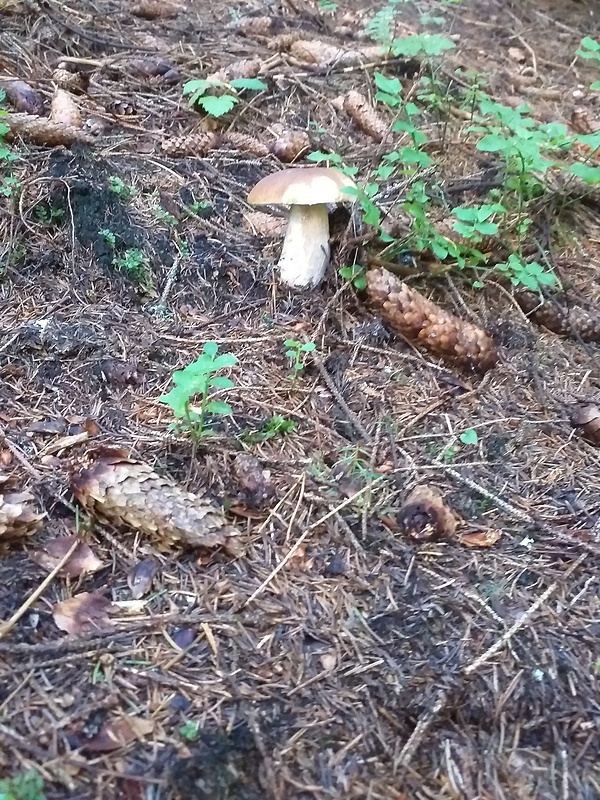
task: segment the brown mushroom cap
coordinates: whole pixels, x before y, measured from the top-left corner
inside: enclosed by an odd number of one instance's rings
[[[250,192],[247,199],[250,204],[259,205],[273,205],[277,204],[298,205],[315,205],[351,201],[355,199],[341,190],[347,187],[357,188],[354,181],[336,168],[316,168],[297,168],[284,170],[271,174],[260,181]]]

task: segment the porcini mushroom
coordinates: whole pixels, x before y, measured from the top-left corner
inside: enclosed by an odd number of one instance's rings
[[[278,266],[282,283],[294,288],[314,287],[322,281],[330,258],[328,205],[349,201],[353,201],[355,197],[344,192],[345,187],[357,188],[355,182],[338,169],[316,167],[312,168],[293,168],[274,173],[261,180],[248,194],[248,203],[255,205],[273,205],[282,204],[290,206],[289,221]]]

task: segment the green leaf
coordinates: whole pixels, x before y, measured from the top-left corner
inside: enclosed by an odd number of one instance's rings
[[[258,78],[236,78],[228,82],[230,86],[236,89],[257,91],[268,90],[267,84]]]
[[[310,342],[303,344],[301,348],[300,348],[302,352],[311,352],[315,350],[316,346],[317,345],[313,342]]]
[[[223,354],[216,357],[213,362],[213,368],[215,371],[236,365],[238,361],[236,357],[230,354]]]
[[[218,344],[213,341],[209,341],[204,344],[203,349],[203,353],[210,357],[212,359],[217,354],[218,350]]]
[[[194,741],[198,738],[199,732],[199,723],[190,721],[187,721],[184,725],[179,728],[179,735],[187,741]]]
[[[455,43],[443,36],[438,34],[428,34],[424,33],[411,35],[405,38],[396,38],[392,43],[392,54],[397,57],[400,56],[407,58],[411,58],[421,54],[432,56],[440,55],[443,52],[455,48]]]
[[[375,83],[378,89],[385,94],[398,96],[402,94],[402,84],[398,78],[389,78],[380,72],[375,72],[374,77]]]
[[[588,147],[593,151],[594,151],[600,148],[600,131],[590,134],[579,135],[576,137],[576,141]]]
[[[401,98],[382,92],[376,92],[375,99],[379,102],[383,103],[391,108],[395,108],[401,105]]]
[[[478,435],[475,429],[470,428],[465,431],[459,436],[460,441],[464,444],[471,445],[476,445],[478,442]]]
[[[217,389],[229,389],[234,388],[235,384],[232,380],[224,376],[215,376],[209,379],[209,384],[210,386]]]
[[[576,52],[577,55],[585,59],[592,59],[600,61],[600,44],[590,37],[586,36],[582,40],[579,48]]]
[[[289,339],[284,342],[284,346],[291,348],[297,348],[301,345],[298,341]]]
[[[186,415],[190,397],[190,393],[182,387],[175,387],[169,392],[159,397],[159,401],[169,406],[177,418],[184,418]]]
[[[340,165],[342,163],[342,159],[340,155],[335,153],[327,153],[320,151],[315,151],[307,155],[306,160],[316,163],[329,162]]]
[[[479,209],[475,208],[456,207],[452,209],[452,213],[459,219],[465,222],[473,222],[477,221],[478,217],[478,213]]]
[[[484,152],[501,152],[507,150],[510,146],[505,138],[496,134],[488,134],[479,141],[476,146],[477,149]]]
[[[215,117],[221,117],[230,111],[239,101],[239,99],[231,95],[224,95],[220,96],[204,96],[199,98],[196,103],[198,105],[209,115]]]
[[[400,153],[402,161],[407,164],[417,164],[423,167],[427,167],[431,165],[432,161],[428,154],[415,148],[405,147],[400,150]]]
[[[228,415],[232,414],[232,407],[227,403],[220,401],[213,400],[208,403],[206,407],[207,412],[211,414],[220,415]]]
[[[222,84],[221,82],[213,82],[202,79],[195,79],[189,81],[184,84],[182,91],[184,95],[192,94],[199,98],[209,89]]]
[[[477,234],[473,226],[469,224],[458,221],[453,223],[453,227],[461,236],[478,241],[480,238]]]
[[[418,106],[411,102],[406,102],[404,109],[405,113],[409,116],[414,116],[420,114],[420,110]]]
[[[487,222],[476,222],[475,228],[478,232],[485,236],[491,236],[497,234],[498,230],[498,224],[494,222],[485,221]]]
[[[571,165],[571,173],[579,177],[587,183],[593,185],[600,183],[600,167],[592,166],[578,162]]]

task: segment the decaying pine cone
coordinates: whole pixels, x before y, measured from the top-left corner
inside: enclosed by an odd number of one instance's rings
[[[59,88],[69,91],[80,91],[85,89],[88,80],[80,73],[61,68],[56,68],[52,74],[52,80],[56,83]]]
[[[600,316],[577,305],[565,306],[565,297],[561,294],[553,295],[549,298],[543,298],[540,303],[540,296],[534,292],[523,290],[517,290],[514,296],[519,305],[523,310],[533,321],[557,334],[568,336],[576,335],[586,342],[595,342],[600,341]]]
[[[289,48],[290,55],[299,61],[322,67],[333,65],[348,66],[353,66],[372,61],[378,62],[384,59],[383,49],[379,46],[369,46],[359,49],[347,49],[318,40],[311,40],[299,39],[292,43]]]
[[[408,339],[424,345],[434,353],[480,370],[486,370],[495,365],[498,359],[498,351],[492,338],[483,330],[447,312],[386,270],[378,268],[367,271],[366,276],[368,297],[388,325]]]
[[[359,128],[365,133],[377,142],[381,142],[385,139],[389,132],[389,126],[385,121],[371,105],[366,97],[356,90],[351,90],[342,98],[342,108]]]
[[[170,137],[164,140],[161,144],[161,149],[164,154],[171,157],[182,157],[190,155],[204,155],[219,145],[219,137],[214,133],[194,133],[176,137]]]
[[[593,405],[587,405],[575,409],[571,415],[571,424],[575,427],[581,430],[584,437],[589,441],[596,444],[600,444],[600,407]]]
[[[272,126],[273,133],[278,137],[270,146],[270,152],[274,155],[281,161],[285,163],[290,163],[296,160],[302,155],[312,149],[312,145],[310,137],[306,131],[300,130],[287,129],[281,125],[277,124]]]
[[[182,11],[182,6],[160,0],[143,0],[131,7],[131,13],[135,16],[137,16],[146,20],[169,19],[176,17]]]
[[[60,123],[66,127],[70,127],[79,129],[83,127],[83,120],[79,109],[72,95],[63,89],[57,88],[54,94],[51,103],[51,113],[50,117],[52,121]]]
[[[441,494],[433,486],[422,485],[415,488],[406,499],[397,514],[397,520],[401,533],[419,541],[452,536],[456,529],[459,519],[445,503]]]
[[[147,464],[130,459],[118,451],[100,451],[88,457],[90,465],[83,466],[71,477],[71,487],[79,502],[96,517],[118,525],[125,525],[154,537],[167,549],[174,543],[179,542],[187,546],[210,549],[220,547],[233,556],[240,554],[240,532],[228,523],[220,509],[207,496],[187,492],[170,479],[160,476]]]
[[[30,535],[36,531],[42,526],[45,513],[40,513],[35,510],[33,495],[28,492],[4,492],[0,491],[0,544],[7,540]],[[5,476],[0,476],[0,485],[6,481]]]
[[[297,41],[302,38],[302,32],[285,32],[273,37],[268,43],[268,49],[281,52],[289,51],[292,45]]]
[[[264,144],[254,137],[245,134],[234,132],[226,132],[221,135],[220,142],[247,153],[260,157],[264,157],[269,155],[269,148]]]
[[[77,128],[67,126],[46,118],[33,116],[26,114],[18,114],[8,113],[2,118],[2,122],[8,126],[10,131],[5,138],[11,138],[18,135],[24,140],[31,143],[44,146],[68,146],[74,143],[91,144],[95,142],[94,138]]]
[[[44,110],[44,106],[43,99],[37,91],[27,83],[23,81],[14,79],[12,80],[2,79],[0,82],[0,89],[2,89],[16,111],[29,114],[38,115],[43,114]]]

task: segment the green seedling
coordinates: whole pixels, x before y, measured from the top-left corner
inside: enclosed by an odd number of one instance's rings
[[[496,265],[496,269],[505,274],[513,285],[521,285],[533,291],[540,291],[543,286],[555,286],[557,282],[556,276],[552,273],[547,271],[537,262],[525,262],[521,255],[515,254],[511,254],[506,263]]]
[[[45,800],[44,785],[42,778],[31,770],[10,778],[4,779],[0,779],[0,800]]]
[[[314,151],[307,155],[306,160],[315,163],[325,164],[327,167],[334,166],[342,172],[350,177],[356,176],[359,168],[346,165],[340,155],[336,153],[327,153],[320,151]]]
[[[284,342],[286,349],[285,354],[289,361],[292,371],[291,376],[294,382],[298,375],[305,369],[307,354],[315,350],[316,345],[312,342],[302,343],[296,340],[289,339]]]
[[[133,197],[136,193],[135,188],[128,186],[119,176],[108,176],[108,186],[110,191],[118,196],[122,201],[127,201]]]
[[[188,721],[179,728],[179,734],[185,741],[189,742],[193,742],[197,740],[199,735],[199,722]]]
[[[452,214],[460,220],[453,224],[454,229],[462,236],[476,243],[481,242],[484,237],[496,235],[499,229],[499,225],[491,218],[498,214],[506,214],[506,209],[500,203],[494,203],[471,208],[457,207],[452,210]]]
[[[226,83],[221,81],[201,79],[190,80],[183,86],[183,95],[189,95],[189,106],[201,108],[208,115],[217,118],[223,116],[233,109],[240,101],[239,94],[244,91],[260,91],[267,90],[268,86],[258,78],[238,78]]]
[[[354,287],[357,291],[363,291],[366,289],[367,285],[365,274],[365,268],[357,264],[356,264],[340,268],[339,273],[342,278],[351,282]]]
[[[476,445],[479,441],[477,432],[474,428],[469,428],[459,435],[459,439],[463,444],[468,445]]]
[[[577,55],[581,58],[595,61],[600,68],[600,43],[590,37],[585,36],[581,42],[580,47],[577,51]],[[590,86],[591,89],[600,91],[600,82],[593,82]]]
[[[233,388],[234,384],[232,380],[217,373],[238,363],[236,357],[230,354],[217,355],[219,345],[215,342],[206,342],[202,353],[197,360],[183,369],[175,372],[172,379],[175,388],[160,397],[159,401],[166,404],[172,409],[175,416],[180,421],[179,426],[193,435],[196,440],[213,431],[206,430],[206,419],[208,415],[228,415],[232,413],[231,405],[211,398],[213,391]],[[192,398],[200,396],[200,404],[198,408],[191,408]]]
[[[103,229],[99,231],[99,234],[110,247],[114,249],[116,245],[116,237],[114,233],[109,229]]]
[[[297,430],[297,423],[280,415],[274,415],[263,427],[261,430],[254,432],[246,432],[241,435],[241,438],[248,443],[257,443],[269,440],[276,437],[292,433]]]
[[[144,254],[140,249],[137,248],[128,249],[120,256],[114,255],[112,262],[113,266],[126,276],[130,280],[144,289],[150,289],[153,285],[152,275]]]

